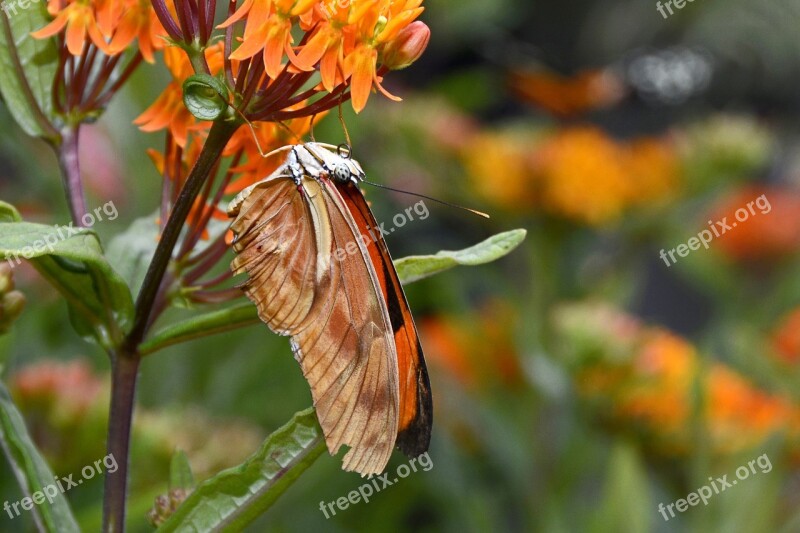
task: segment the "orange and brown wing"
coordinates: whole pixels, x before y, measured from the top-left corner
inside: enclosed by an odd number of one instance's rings
[[[304,179],[300,191],[291,179],[279,178],[265,181],[255,187],[245,199],[238,203],[232,215],[238,215],[231,227],[238,237],[233,246],[238,255],[232,264],[234,273],[248,272],[249,278],[243,286],[246,294],[258,307],[259,315],[275,332],[290,336],[294,353],[310,386],[315,407],[330,453],[335,454],[343,444],[351,448],[344,457],[343,468],[365,474],[382,472],[390,457],[397,433],[398,403],[397,364],[390,322],[372,265],[340,198],[313,179]],[[357,250],[351,254],[334,254],[339,249]]]
[[[415,457],[428,450],[431,436],[432,420],[432,402],[430,384],[422,349],[408,303],[386,244],[381,235],[378,224],[358,187],[353,184],[336,185],[349,209],[367,247],[371,261],[379,279],[393,329],[398,361],[400,402],[399,431],[396,445],[409,457]]]

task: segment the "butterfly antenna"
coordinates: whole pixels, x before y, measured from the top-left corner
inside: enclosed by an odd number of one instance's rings
[[[310,122],[310,137],[312,142],[316,142],[315,138],[314,129],[314,123],[316,119],[318,113],[314,113],[311,117]]]
[[[343,102],[344,92],[343,90],[340,94],[338,108],[338,115],[340,123],[343,129],[346,141],[346,145],[350,148],[352,145],[348,130],[344,121],[342,108]]]
[[[384,185],[362,179],[360,181],[369,185],[377,187],[395,192],[409,195],[423,198],[451,207],[467,211],[476,215],[489,219],[489,215],[483,212],[470,208],[448,202],[418,193],[397,189]]]
[[[289,134],[298,144],[302,144],[302,139],[284,122],[279,120],[277,123],[278,124],[286,130]]]
[[[268,153],[264,152],[260,144],[257,136],[255,127],[252,122],[245,117],[239,110],[235,110],[239,115],[247,124],[250,129],[253,139],[258,151],[262,158],[268,158],[282,151],[289,149],[289,147],[285,146],[276,149]],[[279,121],[278,123],[285,128],[294,136],[294,132],[291,131],[286,125]]]

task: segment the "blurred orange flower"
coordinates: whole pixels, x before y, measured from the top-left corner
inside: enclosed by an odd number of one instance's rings
[[[790,438],[792,443],[800,443],[800,407],[786,397],[755,386],[734,370],[719,362],[704,362],[693,345],[681,337],[658,328],[639,325],[635,338],[619,341],[604,325],[609,314],[628,315],[604,305],[576,305],[560,309],[557,319],[557,327],[565,340],[569,359],[577,363],[572,365],[580,396],[617,427],[633,429],[658,452],[668,455],[689,453],[696,438],[694,421],[699,422],[708,440],[710,448],[715,454],[733,454],[756,447],[772,436],[782,434]],[[620,342],[627,347],[620,349]]]
[[[536,188],[532,182],[534,165],[532,153],[537,140],[536,135],[532,133],[508,131],[483,131],[473,135],[463,147],[463,161],[470,177],[473,188],[484,198],[493,203],[514,210],[523,210],[532,208],[537,202]]]
[[[649,208],[674,196],[681,187],[680,167],[676,151],[668,141],[656,138],[640,138],[627,143],[615,140],[598,128],[591,126],[579,126],[559,130],[552,134],[522,129],[511,128],[497,131],[486,131],[472,135],[461,149],[463,161],[475,190],[491,202],[511,210],[537,209],[581,223],[598,226],[614,223],[628,211],[635,208]]]
[[[556,73],[544,71],[513,71],[510,76],[511,88],[520,98],[556,115],[563,117],[573,116],[589,111],[614,105],[624,97],[626,90],[622,80],[610,71],[593,69],[581,71],[570,77],[562,76]]]
[[[71,420],[81,417],[97,400],[103,389],[103,382],[95,376],[91,367],[85,360],[76,360],[71,362],[47,361],[27,366],[14,375],[11,384],[11,389],[17,401],[23,407],[47,410],[53,409],[59,420]]]
[[[778,357],[786,363],[795,364],[800,360],[800,307],[790,312],[782,318],[778,327],[773,333],[772,340],[774,350]]]
[[[420,331],[426,347],[426,357],[431,365],[439,366],[464,387],[471,389],[478,389],[493,385],[500,386],[518,386],[522,381],[519,357],[513,341],[513,333],[517,318],[516,313],[506,304],[498,301],[485,306],[481,312],[473,316],[462,317],[442,316],[428,318],[420,324]]]
[[[737,222],[737,226],[721,235],[714,244],[732,259],[741,260],[774,260],[795,253],[800,246],[800,192],[781,186],[747,186],[734,191],[710,210],[709,220],[722,220],[725,216],[730,224],[736,221],[735,211],[743,208],[747,211],[747,205],[763,195],[771,208],[765,209],[754,208],[754,215],[749,212],[745,221]]]
[[[592,127],[577,127],[560,131],[542,145],[538,153],[543,206],[551,212],[594,225],[606,223],[620,217],[629,200],[633,197],[633,185],[627,172],[625,155],[616,142],[599,129]]]

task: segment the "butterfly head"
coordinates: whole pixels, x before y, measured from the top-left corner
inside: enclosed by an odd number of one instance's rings
[[[330,175],[333,180],[340,183],[345,183],[350,182],[356,185],[365,178],[365,174],[359,163],[351,157],[351,151],[348,145],[342,145],[337,148],[336,154],[333,158],[332,164],[330,164]]]

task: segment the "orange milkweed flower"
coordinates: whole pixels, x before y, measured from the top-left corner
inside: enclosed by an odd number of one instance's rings
[[[82,54],[87,35],[96,47],[108,55],[112,55],[107,40],[108,34],[101,31],[98,19],[108,22],[114,18],[114,2],[94,2],[83,0],[72,0],[63,8],[61,0],[49,0],[48,5],[48,12],[55,17],[48,25],[30,34],[37,39],[43,39],[54,36],[66,28],[65,40],[68,51],[73,55],[78,56]]]
[[[622,214],[632,196],[633,188],[626,165],[625,155],[616,142],[599,129],[585,126],[563,130],[547,141],[539,150],[542,202],[549,211],[593,225],[601,225],[617,220]]]
[[[145,60],[150,63],[154,63],[154,52],[164,48],[166,44],[165,38],[166,34],[148,0],[129,0],[124,3],[124,10],[117,24],[109,45],[110,54],[118,54],[128,48],[134,39],[138,39],[139,50]]]
[[[173,80],[163,91],[156,101],[134,120],[134,124],[138,125],[142,131],[151,132],[167,129],[174,138],[177,144],[182,147],[186,147],[189,133],[203,131],[209,127],[209,123],[197,120],[184,105],[182,82],[194,73],[189,60],[184,52],[179,47],[168,47],[164,52],[164,62],[172,75]],[[214,74],[222,69],[224,57],[224,43],[220,42],[207,48],[205,53],[207,61]]]
[[[796,252],[800,246],[800,193],[785,186],[747,186],[739,189],[720,201],[709,213],[709,220],[720,221],[726,216],[729,224],[737,223],[735,227],[725,231],[715,242],[715,246],[732,259],[742,261],[755,260],[770,261],[786,257]],[[735,215],[743,209],[748,216],[739,222]],[[758,200],[761,204],[756,206],[754,202],[763,196],[766,201]],[[748,208],[748,203],[752,204],[752,213]]]
[[[689,453],[696,438],[695,429],[699,427],[708,438],[709,448],[716,455],[732,454],[756,447],[772,436],[781,435],[788,437],[789,446],[796,446],[800,437],[800,406],[788,397],[750,382],[746,377],[721,362],[713,361],[704,364],[695,346],[682,337],[658,328],[630,322],[634,329],[632,337],[622,339],[607,327],[609,316],[629,316],[606,305],[579,305],[565,306],[557,317],[557,325],[569,349],[565,355],[575,362],[574,369],[580,397],[617,429],[632,430],[658,454],[673,456]]]
[[[560,117],[576,116],[587,112],[612,106],[620,102],[626,92],[623,80],[609,70],[590,69],[581,71],[572,76],[567,77],[553,72],[541,70],[532,71],[518,70],[510,73],[509,82],[513,91],[523,100]]]
[[[533,184],[534,164],[531,149],[539,140],[540,135],[534,131],[483,131],[474,135],[466,142],[461,150],[463,161],[473,187],[481,196],[496,205],[517,211],[522,211],[535,206],[539,199],[537,189]]]
[[[772,335],[772,343],[776,356],[785,363],[795,365],[800,359],[800,308],[796,308],[781,319],[780,323]]]
[[[294,51],[292,47],[294,40],[291,34],[292,24],[292,17],[304,15],[313,8],[316,0],[246,0],[236,12],[218,27],[225,28],[238,21],[246,18],[247,23],[241,45],[230,55],[230,59],[237,60],[243,60],[254,56],[261,52],[266,72],[271,79],[277,77],[282,68],[282,61],[284,53],[291,58],[295,57]]]

